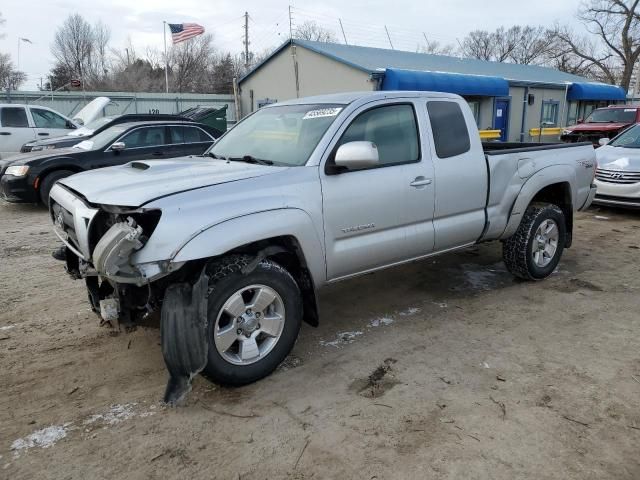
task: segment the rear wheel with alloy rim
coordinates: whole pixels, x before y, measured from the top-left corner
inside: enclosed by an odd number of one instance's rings
[[[532,203],[527,209],[517,230],[514,235],[503,242],[503,259],[508,270],[514,275],[520,278],[532,280],[542,279],[550,275],[559,263],[566,241],[566,226],[564,214],[557,205],[546,203]]]
[[[295,343],[302,321],[302,303],[300,290],[292,276],[281,266],[270,260],[262,260],[249,272],[242,272],[251,263],[251,256],[233,255],[209,266],[209,296],[208,313],[209,325],[208,338],[209,344],[207,365],[202,373],[214,382],[229,385],[243,385],[260,379],[270,374],[287,355]]]

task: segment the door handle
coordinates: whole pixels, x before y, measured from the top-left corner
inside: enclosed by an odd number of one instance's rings
[[[50,134],[46,132],[39,132],[38,135],[43,136],[47,136]]]
[[[6,135],[4,136],[8,135],[11,135],[11,132],[0,132],[0,135]]]
[[[155,151],[157,152],[153,152],[152,155],[155,156],[163,156],[163,152]]]
[[[426,177],[419,176],[414,179],[410,184],[410,186],[415,187],[420,187],[428,185],[432,183],[432,179],[424,178]]]

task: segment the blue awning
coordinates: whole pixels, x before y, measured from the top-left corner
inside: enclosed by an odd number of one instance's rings
[[[603,101],[626,100],[626,93],[622,87],[607,84],[595,83],[573,83],[568,87],[567,98],[569,100],[599,100]]]
[[[503,78],[499,77],[463,74],[439,72],[434,72],[386,68],[381,88],[382,90],[425,91],[431,91],[452,93],[464,96],[509,96],[509,83]]]

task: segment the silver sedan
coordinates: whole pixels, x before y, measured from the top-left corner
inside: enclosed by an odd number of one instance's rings
[[[640,208],[640,124],[636,124],[623,132],[611,140],[605,138],[600,140],[601,147],[596,150],[597,166],[595,177],[595,183],[597,187],[597,192],[593,203],[604,205]]]

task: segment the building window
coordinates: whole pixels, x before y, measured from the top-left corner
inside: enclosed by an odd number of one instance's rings
[[[548,100],[550,101],[543,101],[542,105],[541,118],[541,124],[544,126],[555,126],[558,124],[559,108],[559,101]]]
[[[478,124],[479,126],[480,108],[480,100],[467,100],[467,102],[471,110],[477,126]]]

